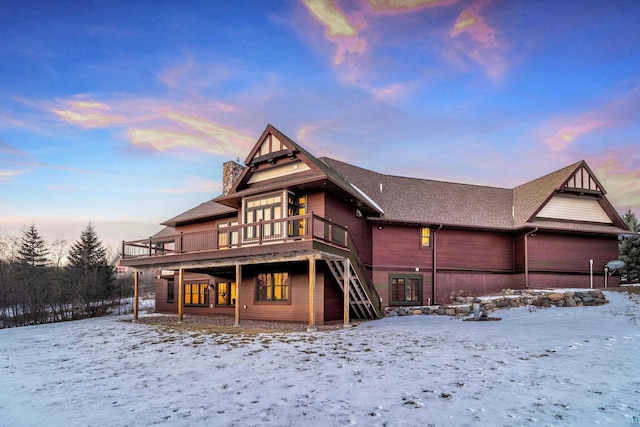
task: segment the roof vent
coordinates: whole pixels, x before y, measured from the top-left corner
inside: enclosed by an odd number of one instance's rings
[[[383,185],[381,182],[379,187],[380,189],[381,194],[383,191]]]

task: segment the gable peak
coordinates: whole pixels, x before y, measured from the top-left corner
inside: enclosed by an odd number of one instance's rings
[[[606,194],[606,192],[599,181],[584,160],[577,164],[577,166],[575,170],[563,183],[559,189],[560,191],[564,191],[584,193]]]

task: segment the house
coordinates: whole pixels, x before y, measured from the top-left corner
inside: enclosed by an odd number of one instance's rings
[[[379,318],[385,306],[414,306],[448,303],[457,296],[485,294],[507,288],[585,287],[604,285],[604,264],[618,258],[618,235],[628,232],[626,225],[606,198],[606,192],[586,162],[581,161],[512,189],[498,188],[386,175],[328,158],[317,158],[269,124],[242,165],[230,161],[223,165],[223,194],[162,223],[166,227],[150,239],[123,243],[121,265],[156,272],[156,310],[164,312],[199,314],[235,316],[236,323],[248,318],[308,323],[311,329],[328,322]]]

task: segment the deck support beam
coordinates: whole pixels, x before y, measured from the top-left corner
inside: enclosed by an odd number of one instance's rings
[[[344,327],[349,327],[349,323],[350,321],[349,317],[350,307],[350,260],[346,257],[344,264],[344,275],[343,273],[344,281],[343,287],[344,291],[343,314],[344,322]]]
[[[135,270],[134,275],[134,293],[133,310],[134,322],[138,320],[139,312],[139,305],[138,301],[139,297],[139,272]]]
[[[183,321],[184,311],[184,269],[180,267],[178,277],[178,322],[180,323]]]
[[[309,260],[309,318],[309,325],[307,329],[308,332],[312,332],[316,331],[315,306],[315,299],[316,277],[316,260],[314,257],[310,257]]]
[[[242,265],[238,263],[236,266],[236,290],[235,313],[235,319],[234,326],[239,327],[240,325],[240,305],[241,297],[240,299],[241,294],[242,272]]]

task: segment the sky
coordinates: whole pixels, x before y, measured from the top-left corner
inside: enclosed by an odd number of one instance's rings
[[[501,321],[467,322],[447,316],[403,316],[366,322],[352,328],[329,331],[249,334],[237,327],[234,334],[219,333],[188,322],[176,326],[175,317],[162,327],[141,322],[133,323],[114,316],[43,325],[0,329],[0,425],[13,426],[73,427],[78,426],[283,426],[472,426],[476,427],[613,425],[627,427],[637,425],[640,414],[640,324],[638,304],[620,292],[604,292],[611,303],[593,307],[530,309],[523,307],[495,311],[491,315]]]
[[[640,210],[640,1],[615,1],[367,0],[357,1],[297,0],[265,1],[67,1],[3,0],[0,9],[0,234],[16,235],[32,223],[46,239],[76,241],[89,222],[106,245],[116,247],[120,241],[146,238],[162,228],[159,224],[220,194],[223,161],[244,159],[269,123],[319,157],[325,155],[382,173],[511,188],[581,160],[586,160],[619,213]]]

